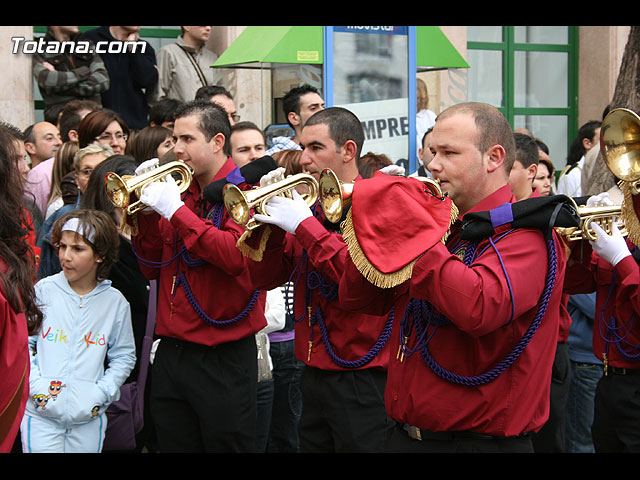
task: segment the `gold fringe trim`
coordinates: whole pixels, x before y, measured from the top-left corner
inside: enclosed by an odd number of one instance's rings
[[[633,195],[631,191],[631,183],[622,181],[620,187],[624,197],[621,207],[621,213],[622,219],[628,232],[628,239],[635,245],[640,246],[640,222],[633,206]]]
[[[413,267],[417,261],[424,253],[397,271],[392,273],[385,273],[376,268],[367,258],[359,244],[353,225],[352,216],[352,209],[349,209],[346,219],[342,224],[342,235],[347,245],[349,254],[354,264],[358,270],[369,282],[378,287],[385,289],[392,288],[403,283],[407,280],[411,278]],[[450,226],[456,221],[459,213],[458,208],[452,203],[450,222]],[[449,228],[440,241],[444,244],[450,233]]]
[[[243,255],[257,262],[262,261],[267,242],[269,238],[271,232],[271,228],[268,224],[265,228],[261,238],[260,243],[257,249],[252,248],[246,244],[246,240],[251,236],[252,231],[246,230],[238,240],[236,245]]]
[[[132,216],[128,216],[127,214],[123,212],[121,223],[119,228],[122,233],[131,237],[138,235],[139,231],[137,218],[137,214]],[[128,217],[131,221],[131,223],[126,222]]]

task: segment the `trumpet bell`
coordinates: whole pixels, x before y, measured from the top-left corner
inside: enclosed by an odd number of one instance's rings
[[[234,221],[240,225],[247,225],[251,217],[251,208],[249,204],[249,201],[243,192],[235,185],[229,182],[223,189],[223,199],[225,207]]]
[[[127,208],[130,202],[130,193],[127,188],[127,179],[131,178],[131,175],[120,176],[114,172],[109,172],[105,177],[105,189],[108,197],[117,208]]]
[[[353,182],[341,182],[333,171],[329,169],[322,170],[318,183],[319,185],[319,200],[326,218],[332,223],[338,223],[342,217],[344,207],[349,203],[353,192]]]
[[[640,117],[633,111],[623,108],[618,108],[611,111],[605,118],[601,126],[600,137],[600,149],[604,160],[609,169],[617,178],[626,182],[634,183],[637,194],[638,187],[637,182],[640,178]]]
[[[178,186],[181,193],[185,191],[190,185],[192,178],[192,174],[191,170],[187,165],[180,161],[169,162],[159,167],[139,175],[125,175],[121,177],[112,171],[106,174],[104,183],[107,196],[116,207],[123,208],[127,215],[133,215],[146,207],[139,199],[144,188],[151,183],[161,181],[165,181],[166,175],[177,173],[181,176],[177,181]]]

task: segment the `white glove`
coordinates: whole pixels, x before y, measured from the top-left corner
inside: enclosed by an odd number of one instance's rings
[[[153,158],[143,162],[137,167],[135,171],[135,175],[139,175],[156,168],[159,166],[159,159],[157,158]]]
[[[586,203],[586,207],[606,206],[610,206],[614,204],[612,200],[609,197],[609,192],[603,192],[599,194],[589,197]]]
[[[615,267],[620,261],[631,254],[625,240],[618,227],[615,220],[612,225],[612,234],[608,235],[601,227],[594,222],[591,223],[591,227],[597,235],[597,241],[589,240],[593,250],[602,258]]]
[[[289,233],[294,234],[301,222],[313,215],[311,210],[302,197],[294,188],[292,192],[293,199],[280,196],[275,196],[269,199],[265,205],[267,215],[255,213],[254,217],[257,221],[277,226]]]
[[[151,183],[144,188],[141,195],[140,200],[169,221],[174,213],[184,204],[181,198],[179,188],[176,182],[171,175],[167,175],[165,182],[155,182]]]
[[[285,169],[284,167],[279,167],[275,169],[262,176],[260,180],[260,185],[261,187],[265,186],[270,185],[284,179],[284,175]]]
[[[135,170],[135,175],[140,175],[156,168],[159,166],[159,158],[152,158],[141,163]],[[146,207],[140,211],[144,214],[148,214],[153,213],[153,209],[149,208],[150,207]]]
[[[384,167],[379,170],[381,172],[388,175],[396,175],[403,176],[405,172],[405,171],[404,167],[395,164],[391,164]]]

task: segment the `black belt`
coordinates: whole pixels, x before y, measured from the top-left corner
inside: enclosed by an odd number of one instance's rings
[[[619,367],[609,366],[608,371],[614,374],[619,375],[640,375],[640,369],[631,369],[623,368]]]
[[[460,439],[491,440],[501,440],[521,438],[530,435],[527,433],[517,436],[506,437],[489,435],[468,431],[460,431],[450,432],[446,431],[438,432],[434,432],[420,429],[420,428],[406,424],[402,424],[401,428],[407,433],[410,438],[421,441],[425,440],[448,441]]]

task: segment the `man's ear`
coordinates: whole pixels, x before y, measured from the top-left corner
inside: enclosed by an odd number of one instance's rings
[[[31,155],[35,153],[36,152],[35,145],[34,143],[30,142],[24,142],[25,150]]]
[[[532,183],[535,178],[536,178],[537,172],[537,164],[531,164],[527,169],[527,177]]]
[[[506,153],[504,149],[501,145],[497,144],[491,147],[487,150],[485,154],[487,157],[487,171],[492,172],[498,169],[503,166],[506,157]]]
[[[78,142],[78,132],[75,130],[69,130],[68,135],[69,141],[76,142]]]
[[[224,134],[220,133],[219,133],[213,136],[211,140],[211,141],[213,153],[217,153],[224,148],[225,143],[227,139],[225,138]]]
[[[352,140],[347,140],[341,149],[342,153],[343,161],[344,163],[348,163],[356,159],[357,153],[357,144]]]
[[[287,117],[289,121],[289,123],[295,127],[302,127],[301,122],[301,117],[297,114],[294,112],[289,112],[288,116]]]

